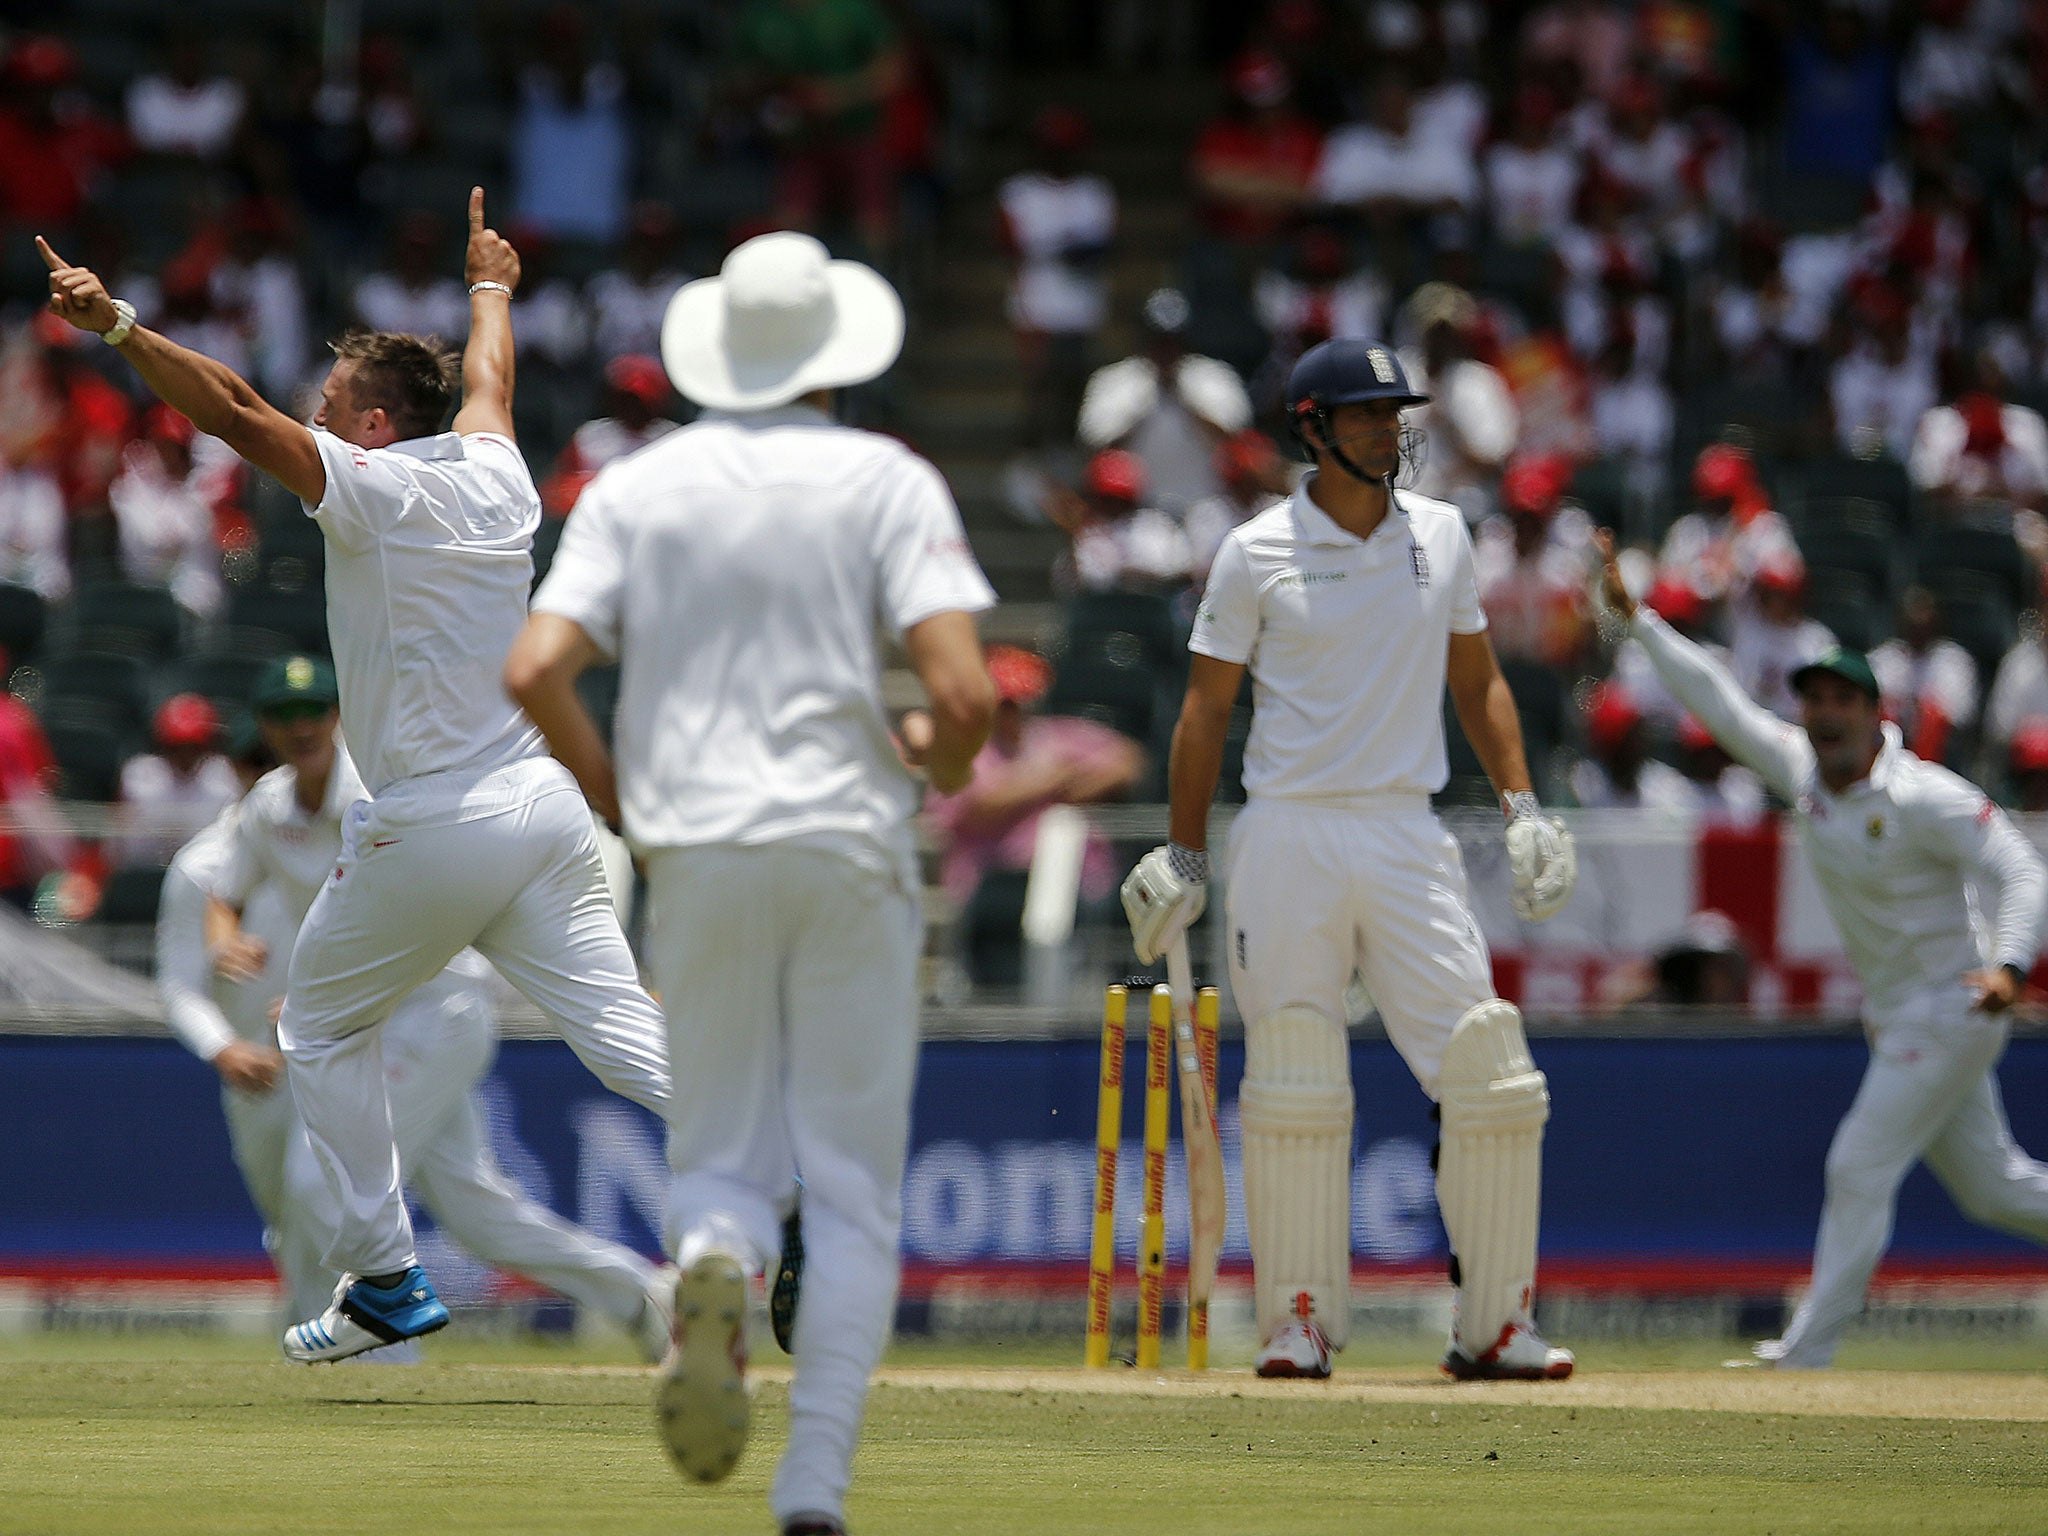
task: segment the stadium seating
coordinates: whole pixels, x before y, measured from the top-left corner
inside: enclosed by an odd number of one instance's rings
[[[121,768],[129,753],[124,733],[109,724],[95,724],[88,718],[74,718],[65,710],[55,710],[45,718],[45,732],[60,770],[56,794],[61,799],[107,802],[117,798]]]
[[[33,656],[41,644],[47,621],[46,605],[40,594],[29,588],[0,583],[0,648],[4,648],[10,663],[18,664]]]
[[[166,868],[156,865],[123,865],[110,875],[103,889],[95,917],[102,922],[142,925],[155,923]]]
[[[154,660],[172,657],[180,650],[189,621],[168,590],[121,583],[105,583],[83,587],[72,597],[65,611],[63,631],[70,646],[79,650],[134,654]]]
[[[117,722],[122,728],[140,731],[146,727],[150,700],[146,663],[132,655],[85,651],[45,656],[36,664],[40,682],[41,711],[47,721],[58,702],[73,701],[103,707],[109,720]]]

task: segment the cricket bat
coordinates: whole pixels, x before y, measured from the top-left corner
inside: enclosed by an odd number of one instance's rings
[[[1219,1133],[1211,1112],[1193,1025],[1195,991],[1187,943],[1184,935],[1174,941],[1167,954],[1169,988],[1172,994],[1177,1074],[1180,1092],[1183,1145],[1190,1202],[1189,1299],[1191,1306],[1206,1306],[1213,1291],[1226,1224],[1225,1172]]]

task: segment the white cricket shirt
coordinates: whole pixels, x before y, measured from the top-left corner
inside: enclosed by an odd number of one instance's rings
[[[1827,905],[1866,994],[1865,1016],[1878,1025],[1916,1016],[1932,994],[1953,994],[1962,973],[1989,963],[2032,969],[2048,907],[2048,867],[2006,816],[1971,782],[1904,749],[1895,725],[1883,724],[1883,745],[1867,778],[1836,795],[1819,782],[1814,752],[1803,730],[1780,720],[1745,694],[1730,673],[1648,610],[1640,607],[1631,630],[1675,695],[1725,747],[1794,808],[1802,839]]]
[[[165,874],[155,932],[157,982],[169,1027],[194,1054],[208,1061],[236,1039],[268,1045],[276,1044],[268,1006],[282,992],[295,927],[271,887],[259,886],[247,896],[242,927],[264,941],[271,953],[263,973],[249,982],[227,982],[216,976],[205,932],[206,898],[222,895],[222,883],[234,863],[237,808],[230,806],[175,853]]]
[[[217,878],[215,893],[231,906],[242,906],[257,885],[269,884],[284,901],[294,935],[322,886],[332,874],[341,851],[343,819],[350,805],[368,796],[346,748],[338,745],[335,762],[320,808],[309,813],[300,805],[296,792],[296,771],[289,767],[276,768],[259,779],[241,803],[233,823],[232,856]]]
[[[626,835],[641,848],[805,840],[903,871],[918,788],[893,749],[880,692],[879,626],[895,634],[943,612],[986,610],[995,597],[971,554],[954,501],[937,469],[893,439],[842,426],[807,406],[743,414],[713,413],[603,470],[582,494],[533,609],[575,621],[622,669],[614,736]]]
[[[1254,682],[1254,712],[1243,772],[1248,798],[1317,802],[1341,807],[1388,794],[1429,795],[1444,785],[1449,774],[1441,720],[1449,635],[1478,633],[1488,627],[1476,593],[1473,550],[1458,508],[1397,489],[1388,515],[1364,541],[1340,529],[1309,497],[1310,479],[1286,499],[1232,531],[1218,551],[1188,644],[1197,653],[1249,667]]]
[[[531,473],[513,441],[500,435],[445,433],[366,451],[318,429],[314,432],[328,480],[321,504],[309,509],[326,535],[328,616],[344,731],[369,793],[381,796],[398,781],[461,770],[474,775],[547,754],[538,732],[508,696],[502,682],[503,662],[524,622],[532,576],[531,545],[542,511]],[[464,804],[446,812],[455,821],[503,807]]]

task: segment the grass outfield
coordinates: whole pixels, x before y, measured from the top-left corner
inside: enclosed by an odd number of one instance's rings
[[[1725,1346],[1590,1347],[1576,1381],[1538,1387],[1462,1387],[1437,1381],[1405,1346],[1398,1361],[1354,1348],[1331,1384],[1258,1383],[1240,1370],[1198,1376],[1074,1371],[1069,1348],[898,1348],[875,1391],[848,1516],[860,1536],[1163,1530],[1231,1536],[1336,1533],[1846,1533],[2048,1533],[2048,1340],[1993,1346],[1856,1346],[1836,1373],[1804,1375],[1721,1369]],[[604,1533],[761,1533],[769,1530],[764,1491],[785,1424],[786,1377],[771,1349],[761,1364],[755,1440],[735,1477],[715,1490],[683,1484],[653,1441],[646,1373],[599,1349],[447,1340],[419,1368],[295,1368],[266,1358],[260,1343],[85,1336],[0,1341],[0,1534],[30,1536],[82,1533]]]

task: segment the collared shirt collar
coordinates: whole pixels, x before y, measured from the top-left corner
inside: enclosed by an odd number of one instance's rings
[[[1311,474],[1297,486],[1291,497],[1296,528],[1302,541],[1307,544],[1339,547],[1363,545],[1377,537],[1392,524],[1405,524],[1406,514],[1391,490],[1388,513],[1365,540],[1341,528],[1315,502],[1308,492],[1314,478]]]
[[[791,402],[784,405],[747,411],[704,410],[699,419],[734,423],[746,427],[761,427],[787,425],[832,425],[835,419],[828,413],[799,402]]]
[[[1838,794],[1828,790],[1820,777],[1817,763],[1809,775],[1811,791],[1837,801],[1867,790],[1881,792],[1887,789],[1905,753],[1902,735],[1895,723],[1885,721],[1880,724],[1881,740],[1879,750],[1867,775]]]
[[[462,435],[452,431],[395,442],[387,446],[391,451],[426,460],[445,460],[460,459],[465,456]]]

